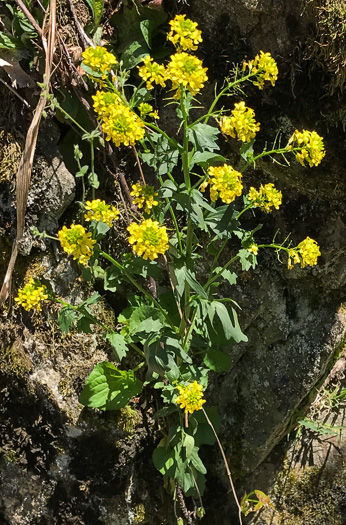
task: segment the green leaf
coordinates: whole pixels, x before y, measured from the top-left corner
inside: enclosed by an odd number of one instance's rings
[[[217,128],[206,124],[201,123],[197,123],[192,127],[188,129],[189,140],[193,145],[196,151],[203,152],[208,151],[212,151],[219,148],[216,139],[220,132]]]
[[[78,319],[76,325],[77,330],[87,334],[92,333],[91,324],[95,324],[95,320],[91,319],[85,315],[81,315]]]
[[[88,177],[88,181],[89,183],[92,188],[97,189],[99,188],[100,184],[98,177],[96,173],[89,173]]]
[[[226,280],[232,285],[236,284],[237,279],[237,275],[236,273],[229,270],[230,269],[224,269],[219,279],[224,279]],[[217,275],[222,269],[222,267],[216,267],[214,270],[215,275]]]
[[[146,305],[142,305],[134,309],[130,317],[129,329],[131,335],[137,335],[141,334],[145,336],[149,334],[158,333],[165,323],[165,319],[163,315],[159,310],[154,307]]]
[[[161,376],[165,376],[171,381],[177,380],[179,378],[180,372],[179,368],[176,363],[175,358],[175,354],[166,347],[160,338],[150,344],[146,344],[144,347],[149,372],[153,371],[157,373]]]
[[[177,189],[177,185],[172,181],[168,179],[164,181],[159,190],[159,194],[160,198],[166,198],[171,199]]]
[[[162,408],[155,412],[153,417],[156,419],[164,418],[171,414],[179,411],[178,405],[171,405]]]
[[[186,271],[185,276],[186,280],[192,289],[201,297],[207,300],[208,296],[204,289],[196,279],[194,275],[191,271],[186,268],[185,269]]]
[[[111,363],[107,362],[102,362],[95,366],[88,378],[85,386],[79,398],[80,403],[88,407],[99,408],[107,410],[116,410],[125,406],[132,397],[138,395],[141,391],[144,384],[135,377],[133,370],[125,371],[121,371]]]
[[[87,75],[93,77],[98,78],[102,78],[102,73],[95,71],[90,67],[86,65],[86,64],[82,62],[80,65],[83,70],[84,70]]]
[[[184,435],[183,442],[182,441],[184,449],[185,447],[186,458],[189,458],[191,455],[195,447],[195,442],[194,438],[190,435],[185,433]]]
[[[216,372],[225,372],[229,370],[231,366],[232,362],[231,357],[223,352],[217,349],[212,347],[213,348],[208,348],[207,352],[203,360],[204,363],[207,367]]]
[[[166,448],[162,446],[158,446],[154,451],[152,456],[154,465],[159,472],[164,476],[171,477],[174,471],[173,467],[174,463],[174,450],[170,448]]]
[[[9,34],[0,31],[0,49],[18,49],[22,47],[21,41]]]
[[[150,20],[142,20],[140,23],[140,28],[144,39],[150,50],[151,47],[151,32],[150,28],[152,27],[152,24]]]
[[[236,219],[238,212],[230,205],[226,205],[224,206],[220,206],[211,212],[206,215],[205,220],[206,223],[216,235],[220,238],[230,238],[232,234],[238,227],[239,223]]]
[[[193,451],[191,457],[191,461],[196,470],[200,472],[201,474],[205,474],[208,472],[207,471],[201,460],[198,455],[198,452],[199,448],[197,447],[193,447]]]
[[[147,45],[138,41],[133,41],[127,48],[124,52],[121,57],[123,64],[124,69],[131,69],[138,65],[142,61],[145,56],[149,54],[149,49]]]
[[[67,333],[68,333],[74,322],[76,321],[77,315],[76,311],[69,306],[64,306],[61,310],[58,319],[59,325],[62,332]]]
[[[238,253],[238,255],[242,268],[243,271],[247,271],[251,268],[255,268],[257,264],[257,257],[251,252],[250,252],[246,249],[241,249]]]
[[[113,292],[115,292],[121,281],[121,275],[119,269],[113,266],[110,266],[106,268],[104,276],[104,289]]]
[[[128,273],[142,276],[143,278],[147,278],[148,275],[156,280],[162,279],[162,273],[156,261],[145,260],[141,257],[132,257],[130,261],[124,265]]]
[[[203,444],[212,445],[215,443],[216,439],[212,429],[207,421],[202,410],[194,412],[193,417],[197,423],[197,430],[194,436],[196,446],[199,447]],[[219,432],[221,419],[219,415],[216,407],[210,407],[204,409],[214,428],[217,434]]]
[[[100,23],[103,11],[104,5],[104,1],[102,0],[92,0],[93,2],[93,7],[94,25],[97,27]]]
[[[101,297],[101,295],[97,292],[94,293],[94,294],[78,305],[78,307],[86,305],[91,305],[96,304],[100,301]]]
[[[227,163],[228,161],[226,158],[219,154],[214,153],[209,151],[197,151],[193,156],[191,162],[191,167],[195,164],[196,164],[206,169],[207,167],[211,165],[211,166],[218,165],[223,163]]]
[[[242,158],[246,161],[248,161],[253,157],[254,149],[254,145],[255,139],[254,139],[249,142],[247,142],[243,143],[240,149],[240,154]]]
[[[105,339],[109,341],[114,351],[116,360],[121,363],[122,358],[127,354],[128,348],[126,343],[125,340],[121,334],[114,332],[110,332],[105,335]]]
[[[150,138],[154,152],[144,152],[140,153],[141,158],[151,167],[157,172],[158,176],[161,176],[171,172],[178,162],[179,156],[179,144],[173,139],[169,140],[159,133],[151,133]]]

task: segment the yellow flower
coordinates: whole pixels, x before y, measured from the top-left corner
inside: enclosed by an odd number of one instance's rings
[[[215,167],[210,166],[207,171],[209,178],[201,185],[201,191],[204,191],[208,184],[210,187],[210,199],[214,202],[220,197],[224,203],[229,204],[234,201],[236,197],[241,195],[243,186],[241,180],[242,175],[232,167],[226,164],[222,165],[224,166]]]
[[[105,223],[110,227],[112,226],[112,221],[118,219],[119,215],[119,211],[114,207],[106,204],[104,200],[97,199],[92,201],[86,201],[85,209],[90,211],[84,215],[85,221],[101,221]]]
[[[171,56],[171,59],[167,66],[166,74],[166,78],[172,81],[172,89],[177,90],[177,92],[174,96],[175,99],[180,99],[181,91],[183,87],[187,88],[194,97],[203,87],[208,78],[206,74],[207,68],[202,68],[202,61],[195,57],[184,52],[178,53]]]
[[[201,31],[197,29],[197,23],[185,18],[186,14],[182,15],[178,15],[172,20],[169,23],[171,27],[171,31],[168,33],[167,38],[169,40],[178,48],[184,50],[196,50],[200,42],[202,42]]]
[[[63,249],[68,255],[72,255],[74,260],[78,260],[79,263],[85,266],[87,265],[90,258],[93,254],[93,245],[97,242],[91,238],[91,233],[87,233],[86,229],[81,225],[77,224],[77,225],[72,224],[70,228],[64,226],[58,233],[59,240]]]
[[[108,113],[103,114],[102,130],[106,135],[106,140],[112,140],[117,147],[118,147],[122,144],[126,146],[133,146],[137,141],[142,139],[145,133],[145,129],[143,121],[127,106],[119,104],[111,107]]]
[[[310,167],[319,165],[325,155],[324,145],[323,142],[323,138],[316,133],[318,132],[312,131],[312,132],[305,130],[301,132],[295,130],[288,143],[289,144],[288,149],[297,148],[295,147],[301,148],[300,152],[294,152],[298,161],[304,166],[305,159],[307,161]]]
[[[247,63],[245,62],[243,67],[245,71],[246,65],[249,69],[250,73],[256,73],[256,81],[252,81],[254,85],[258,86],[262,90],[264,86],[264,81],[270,81],[273,87],[274,86],[278,76],[278,70],[277,65],[275,61],[272,57],[270,53],[265,53],[262,51],[260,51],[260,55],[256,55],[255,59]]]
[[[260,128],[260,124],[255,122],[255,114],[253,109],[245,107],[245,101],[236,104],[230,115],[232,116],[226,116],[221,119],[221,131],[226,135],[228,135],[234,138],[238,137],[238,140],[245,142],[249,142],[255,137],[256,133]]]
[[[157,258],[159,254],[165,253],[169,249],[167,231],[165,226],[160,226],[159,222],[148,219],[139,224],[133,222],[127,228],[130,234],[128,241],[133,246],[133,250],[137,255],[142,256],[144,260],[148,259],[153,260]]]
[[[144,212],[150,214],[152,207],[158,205],[158,201],[154,198],[158,196],[158,195],[153,186],[143,186],[139,183],[132,185],[132,192],[129,194],[134,197],[134,202],[140,209],[144,207]]]
[[[153,118],[157,120],[159,117],[157,110],[153,111],[153,106],[147,103],[142,103],[140,104],[139,104],[138,108],[142,117],[148,116]]]
[[[292,269],[294,264],[300,264],[302,268],[309,265],[313,266],[317,264],[317,259],[321,254],[319,247],[316,241],[307,236],[296,248],[289,249],[288,256],[288,268]]]
[[[260,207],[264,212],[269,213],[272,207],[279,210],[279,207],[282,203],[282,195],[281,191],[277,190],[272,183],[270,183],[265,185],[261,185],[258,192],[254,187],[251,187],[249,192],[247,196],[248,200],[252,202],[255,207]]]
[[[102,75],[102,78],[105,79],[108,75],[113,67],[117,64],[117,60],[115,56],[107,51],[104,47],[96,46],[95,48],[91,47],[87,49],[82,53],[83,59],[83,63],[97,73]]]
[[[153,61],[153,59],[148,55],[143,59],[144,65],[142,66],[138,66],[138,71],[139,75],[143,80],[147,82],[146,86],[148,90],[153,89],[153,82],[162,86],[165,87],[165,67]]]
[[[249,252],[255,254],[253,255],[257,255],[258,253],[258,249],[259,249],[257,244],[253,243],[246,249],[249,251]]]
[[[203,386],[195,381],[186,386],[178,385],[176,387],[180,394],[175,400],[175,401],[180,407],[185,409],[185,413],[193,413],[193,412],[201,409],[203,404],[206,402],[203,398]]]
[[[49,297],[46,291],[46,286],[41,284],[40,282],[32,278],[23,288],[18,290],[18,296],[14,300],[19,304],[27,311],[35,308],[40,311],[41,309],[41,302]]]
[[[115,106],[122,106],[123,103],[119,95],[115,93],[101,91],[97,91],[95,95],[92,96],[94,102],[93,106],[95,111],[100,119],[102,119],[104,115],[110,114],[112,110]]]

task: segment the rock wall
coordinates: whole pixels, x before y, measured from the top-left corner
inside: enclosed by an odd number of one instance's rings
[[[285,435],[292,414],[322,376],[335,352],[343,344],[346,326],[344,310],[345,263],[345,135],[337,116],[344,105],[341,91],[331,96],[326,88],[329,73],[309,59],[309,35],[316,36],[315,19],[305,11],[300,3],[292,0],[194,0],[189,3],[166,1],[167,10],[179,9],[198,22],[204,36],[203,52],[210,78],[220,81],[234,62],[253,57],[259,50],[270,51],[279,62],[280,78],[276,87],[260,92],[249,89],[249,99],[262,125],[263,137],[273,137],[280,128],[287,139],[295,128],[315,129],[325,137],[327,155],[321,166],[310,170],[293,163],[291,168],[283,168],[268,161],[259,164],[244,177],[246,186],[259,182],[275,182],[283,191],[284,203],[279,212],[261,219],[264,225],[257,238],[268,242],[278,228],[283,239],[291,232],[295,242],[309,235],[319,242],[322,252],[321,263],[314,269],[286,269],[273,254],[260,254],[257,271],[241,273],[238,286],[224,287],[223,294],[237,300],[242,306],[241,323],[250,341],[232,348],[233,368],[229,373],[216,375],[210,388],[208,403],[217,405],[222,418],[221,438],[239,488],[269,490],[274,483],[281,456],[275,453],[275,447]],[[3,311],[1,321],[1,404],[0,523],[4,525],[106,524],[111,525],[143,524],[159,525],[176,523],[171,496],[165,493],[161,477],[152,465],[151,454],[159,435],[152,419],[152,408],[157,401],[152,391],[120,413],[104,413],[83,409],[76,401],[88,373],[98,361],[112,358],[111,351],[97,333],[85,336],[57,334],[55,313],[33,316]],[[73,177],[64,170],[61,159],[48,154],[41,162],[46,189],[54,179],[50,199],[40,182],[32,186],[28,212],[31,220],[54,230],[62,212],[72,201],[74,189]],[[27,255],[20,258],[14,283],[19,284],[28,272],[52,278],[59,293],[83,298],[91,291],[79,281],[75,266],[46,246],[45,257],[29,239]],[[208,469],[208,484],[204,500],[207,514],[202,523],[229,525],[237,520],[219,452],[214,448],[203,452]],[[13,209],[8,182],[3,182],[2,202],[8,206],[2,216],[1,232],[13,235]],[[262,483],[260,473],[268,456],[273,465],[263,486],[249,486],[245,483]],[[104,302],[99,313],[114,322],[113,310]],[[9,244],[1,239],[2,266],[9,255]],[[230,146],[227,154],[236,159],[235,153]],[[270,523],[270,518],[263,517],[261,524]],[[338,514],[345,520],[344,506]],[[36,163],[38,182],[40,161]]]

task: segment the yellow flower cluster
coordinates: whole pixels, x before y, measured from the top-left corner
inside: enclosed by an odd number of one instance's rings
[[[97,199],[92,201],[86,201],[85,208],[86,210],[90,210],[84,215],[85,221],[92,221],[94,220],[98,222],[101,221],[105,223],[110,227],[112,226],[112,221],[118,219],[119,215],[119,211],[114,207],[106,204],[104,200]]]
[[[277,65],[275,61],[269,52],[267,54],[260,50],[260,55],[256,55],[255,59],[244,64],[244,71],[247,65],[249,69],[250,73],[256,73],[256,81],[252,81],[254,85],[258,86],[260,90],[263,89],[265,81],[270,81],[273,87],[274,86],[278,76],[278,70]]]
[[[304,166],[304,162],[307,161],[310,167],[317,166],[322,160],[325,155],[324,145],[322,137],[318,135],[315,131],[309,132],[311,131],[304,130],[301,132],[295,130],[288,143],[288,148],[292,150],[292,143],[294,148],[295,147],[301,148],[300,152],[295,152],[296,157],[302,166]]]
[[[121,105],[123,103],[120,97],[117,93],[101,91],[97,91],[95,95],[91,96],[94,102],[93,106],[95,111],[98,115],[101,120],[104,116],[110,113],[112,108],[116,105]]]
[[[115,56],[107,51],[104,47],[96,46],[95,48],[91,47],[87,48],[82,54],[83,59],[83,63],[97,73],[102,75],[102,78],[105,79],[111,71],[112,67],[117,64],[117,60]]]
[[[171,59],[167,66],[166,75],[166,79],[169,79],[172,83],[172,89],[177,91],[173,98],[179,99],[181,95],[181,91],[182,87],[187,88],[194,97],[203,87],[208,78],[206,74],[207,68],[203,68],[202,61],[196,57],[184,52],[180,52],[171,56]]]
[[[203,404],[206,402],[203,398],[203,386],[196,381],[185,386],[179,385],[175,386],[178,390],[180,395],[175,399],[175,403],[181,406],[179,407],[185,409],[185,413],[192,413],[201,409]]]
[[[210,166],[207,172],[210,178],[203,182],[201,186],[201,191],[205,191],[206,187],[210,184],[210,199],[214,202],[220,197],[224,203],[229,204],[234,201],[236,197],[241,195],[243,186],[241,180],[242,175],[232,167],[226,164],[222,165],[224,166],[216,167]]]
[[[185,18],[186,15],[177,15],[174,19],[169,22],[171,29],[166,38],[171,41],[178,49],[187,50],[196,50],[200,42],[202,42],[201,31],[197,29],[197,23]]]
[[[307,236],[296,248],[290,249],[289,248],[288,268],[292,270],[294,263],[300,264],[302,268],[309,265],[313,266],[317,264],[317,259],[321,254],[319,247],[316,241]]]
[[[144,207],[144,212],[150,214],[152,207],[158,205],[158,201],[154,198],[158,196],[158,195],[153,186],[147,186],[149,185],[144,186],[138,183],[132,185],[132,192],[129,194],[134,197],[134,202],[140,209]]]
[[[159,222],[148,219],[139,224],[133,222],[127,228],[130,234],[128,241],[133,246],[133,250],[137,255],[142,256],[144,260],[148,259],[153,260],[157,258],[159,254],[165,253],[169,249],[167,231],[165,226],[160,226]]]
[[[88,233],[82,225],[76,224],[75,226],[73,223],[69,229],[65,225],[58,233],[58,238],[63,249],[68,255],[72,255],[74,260],[78,260],[79,263],[85,266],[87,265],[90,258],[93,254],[93,245],[97,242],[91,238],[91,233]]]
[[[270,183],[265,185],[261,185],[258,192],[254,187],[251,187],[249,192],[247,196],[248,200],[252,202],[255,207],[259,207],[268,214],[271,210],[272,212],[271,208],[279,209],[279,207],[282,203],[282,195],[281,191],[277,190],[272,183]]]
[[[245,101],[237,103],[231,113],[231,116],[222,117],[220,126],[223,133],[234,138],[238,137],[238,140],[245,142],[249,142],[255,137],[256,133],[260,128],[260,124],[256,123],[254,110],[245,106]]]
[[[98,114],[99,118],[103,120],[101,128],[106,135],[106,140],[112,140],[118,148],[121,144],[127,146],[133,146],[137,141],[142,139],[145,133],[144,123],[129,107],[125,105],[117,94],[98,91],[93,97],[95,110]]]
[[[147,82],[146,86],[148,90],[153,89],[153,83],[158,84],[165,88],[166,74],[165,67],[153,61],[153,60],[148,54],[143,61],[145,65],[138,67],[138,71],[139,75],[143,80]]]
[[[32,278],[23,288],[18,290],[18,296],[14,300],[19,304],[27,311],[35,308],[40,311],[41,309],[41,302],[49,297],[46,291],[46,286],[41,284],[36,280]]]
[[[148,116],[153,118],[157,120],[158,119],[159,119],[158,111],[156,109],[154,112],[152,105],[151,105],[147,103],[142,103],[140,104],[139,104],[138,108],[142,117]]]

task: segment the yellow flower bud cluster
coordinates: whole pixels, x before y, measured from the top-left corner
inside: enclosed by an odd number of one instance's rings
[[[104,80],[108,75],[113,67],[117,64],[117,60],[115,56],[107,51],[104,47],[96,46],[95,48],[91,47],[87,48],[82,54],[83,59],[83,63],[97,73],[101,75]]]
[[[39,312],[41,309],[41,302],[49,297],[46,291],[46,286],[41,284],[40,282],[32,278],[23,288],[18,290],[18,296],[14,300],[19,304],[27,311],[29,311],[36,308]]]
[[[250,73],[256,74],[256,81],[252,81],[254,85],[258,86],[259,89],[263,89],[265,81],[269,81],[274,86],[278,76],[278,70],[277,65],[275,61],[269,52],[265,53],[260,50],[260,54],[256,56],[254,60],[244,63],[244,70],[248,67]]]
[[[91,238],[91,233],[87,232],[83,226],[78,224],[72,224],[70,228],[64,226],[58,233],[58,238],[63,249],[68,255],[72,255],[74,260],[78,260],[79,263],[85,266],[87,265],[90,258],[93,254],[93,245],[97,242]]]
[[[216,167],[210,166],[207,171],[209,178],[201,184],[201,191],[205,191],[206,187],[210,185],[210,199],[214,202],[220,197],[224,203],[229,204],[234,201],[236,197],[241,195],[242,193],[243,186],[241,182],[242,175],[232,167],[226,164],[222,166]]]
[[[313,266],[317,264],[317,259],[321,254],[319,247],[316,241],[310,238],[311,237],[307,237],[295,248],[289,249],[288,266],[289,269],[292,269],[294,264],[300,264],[302,268],[309,265]]]
[[[169,22],[171,29],[166,38],[171,41],[179,50],[197,50],[198,44],[202,42],[201,31],[197,29],[197,23],[185,18],[187,15],[177,15],[174,19]]]
[[[185,413],[192,413],[201,409],[203,404],[206,402],[203,398],[203,386],[196,381],[192,382],[194,383],[190,383],[186,386],[182,385],[177,385],[176,387],[178,390],[180,395],[175,399],[175,403],[179,404],[181,409],[185,409]]]
[[[245,102],[243,101],[237,103],[231,113],[231,116],[222,117],[220,126],[223,133],[244,142],[250,142],[252,138],[254,138],[257,132],[260,128],[260,124],[256,123],[254,110],[245,106]]]
[[[168,249],[168,234],[165,226],[161,226],[158,222],[151,219],[148,219],[139,224],[132,222],[127,228],[130,234],[128,241],[132,246],[133,250],[137,255],[141,256],[146,260],[148,259],[153,260],[157,258],[159,254],[164,254]]]
[[[322,160],[325,155],[324,145],[322,137],[317,134],[317,132],[313,131],[312,132],[305,130],[301,132],[295,130],[288,143],[288,149],[297,148],[301,148],[299,152],[294,152],[298,161],[303,167],[306,160],[310,167],[317,166]]]
[[[120,145],[131,146],[135,145],[136,141],[141,140],[145,134],[144,123],[121,99],[117,94],[99,91],[93,96],[94,104],[94,108],[102,122],[101,128],[106,135],[106,140],[112,140],[118,148]]]
[[[110,227],[112,226],[112,221],[118,219],[119,215],[119,211],[114,207],[106,204],[104,200],[96,199],[92,201],[86,201],[85,205],[85,209],[89,210],[84,216],[86,221],[95,221],[99,222],[101,221],[105,223]]]
[[[132,186],[132,190],[130,195],[134,197],[134,202],[140,209],[143,208],[145,213],[150,214],[153,206],[157,206],[159,202],[155,199],[158,195],[153,186],[143,185],[138,183],[133,185]]]
[[[261,185],[258,192],[254,187],[251,187],[249,192],[247,196],[248,200],[252,202],[255,207],[259,207],[267,213],[271,212],[272,208],[279,209],[279,207],[282,203],[282,195],[281,191],[277,190],[272,183],[270,183],[265,185]]]
[[[142,103],[140,104],[139,104],[138,108],[142,117],[148,116],[153,118],[157,120],[159,119],[158,111],[156,109],[154,112],[152,105],[147,103]]]

